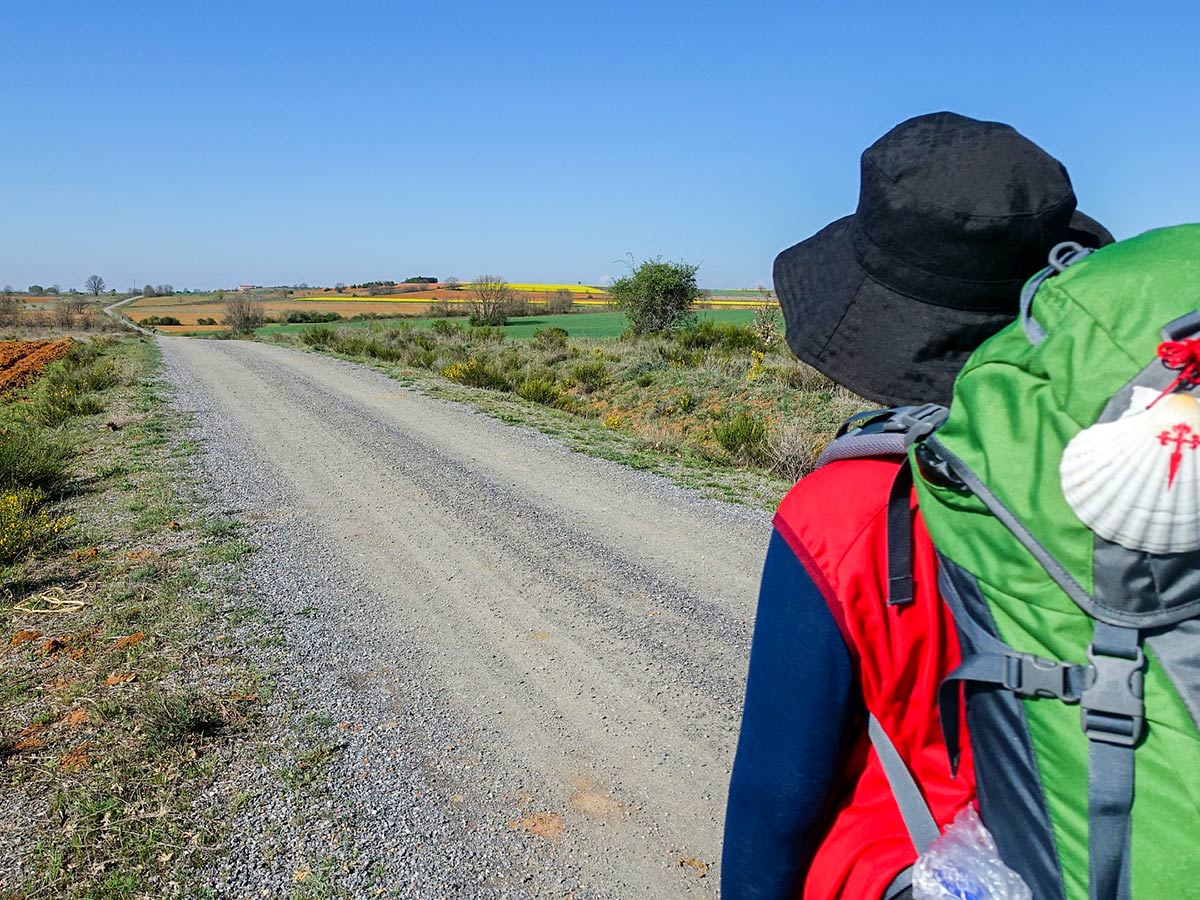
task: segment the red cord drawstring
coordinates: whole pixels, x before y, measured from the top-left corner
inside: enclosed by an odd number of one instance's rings
[[[1186,383],[1192,385],[1200,382],[1200,339],[1192,338],[1179,341],[1166,341],[1160,344],[1156,352],[1166,368],[1180,370],[1180,375],[1146,408],[1151,408],[1165,396],[1171,393],[1182,384]]]

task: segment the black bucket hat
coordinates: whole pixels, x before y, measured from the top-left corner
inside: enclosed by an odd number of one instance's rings
[[[945,112],[915,117],[893,128],[862,155],[860,196],[856,214],[837,220],[808,239],[780,253],[774,264],[774,285],[785,317],[787,342],[797,357],[860,395],[888,405],[928,402],[949,403],[954,377],[976,347],[1015,318],[1022,283],[1044,266],[1051,247],[1069,239],[1093,248],[1112,243],[1113,237],[1101,224],[1077,211],[1072,184],[1063,165],[1010,126]]]

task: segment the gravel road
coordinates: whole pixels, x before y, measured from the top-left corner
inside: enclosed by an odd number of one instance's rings
[[[367,367],[265,344],[160,338],[177,407],[195,415],[214,504],[245,522],[256,551],[245,576],[246,621],[238,631],[280,683],[268,713],[274,750],[232,757],[207,803],[237,798],[231,847],[206,877],[216,896],[276,896],[328,884],[331,896],[657,898],[716,897],[724,798],[734,749],[758,574],[770,529],[766,514],[708,500],[655,477],[569,451],[544,436],[411,391]]]

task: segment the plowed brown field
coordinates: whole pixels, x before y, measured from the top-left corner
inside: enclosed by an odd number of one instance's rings
[[[34,380],[46,366],[66,355],[73,343],[70,337],[55,341],[0,341],[0,395],[5,394],[24,386]]]

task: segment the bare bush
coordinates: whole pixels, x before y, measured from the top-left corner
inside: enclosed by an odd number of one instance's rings
[[[566,314],[571,312],[574,304],[574,301],[570,291],[560,289],[548,298],[546,305],[547,312],[551,314]]]
[[[83,294],[70,294],[63,302],[71,311],[75,315],[82,315],[87,308],[87,297]]]
[[[768,443],[771,472],[789,481],[797,481],[812,471],[820,454],[833,438],[839,422],[871,406],[845,388],[834,385],[830,391],[831,405],[822,409],[820,415],[812,414],[780,423],[771,434]]]
[[[446,318],[467,316],[471,315],[471,309],[468,305],[460,303],[454,303],[445,299],[436,299],[428,306],[428,315],[435,318]]]
[[[502,276],[494,275],[480,275],[469,286],[472,298],[471,305],[471,324],[495,326],[504,326],[513,302],[516,298],[516,294]]]
[[[265,324],[266,318],[261,301],[251,296],[239,293],[231,295],[223,303],[224,323],[236,334],[246,334]]]
[[[21,317],[22,306],[11,285],[6,285],[0,293],[0,324],[7,325],[17,325]]]
[[[54,317],[53,321],[55,326],[62,329],[71,329],[75,323],[75,313],[69,301],[60,301],[56,306],[54,310]]]
[[[505,313],[506,317],[526,317],[532,314],[531,304],[527,296],[523,294],[514,293],[513,297],[508,303],[505,308]]]

